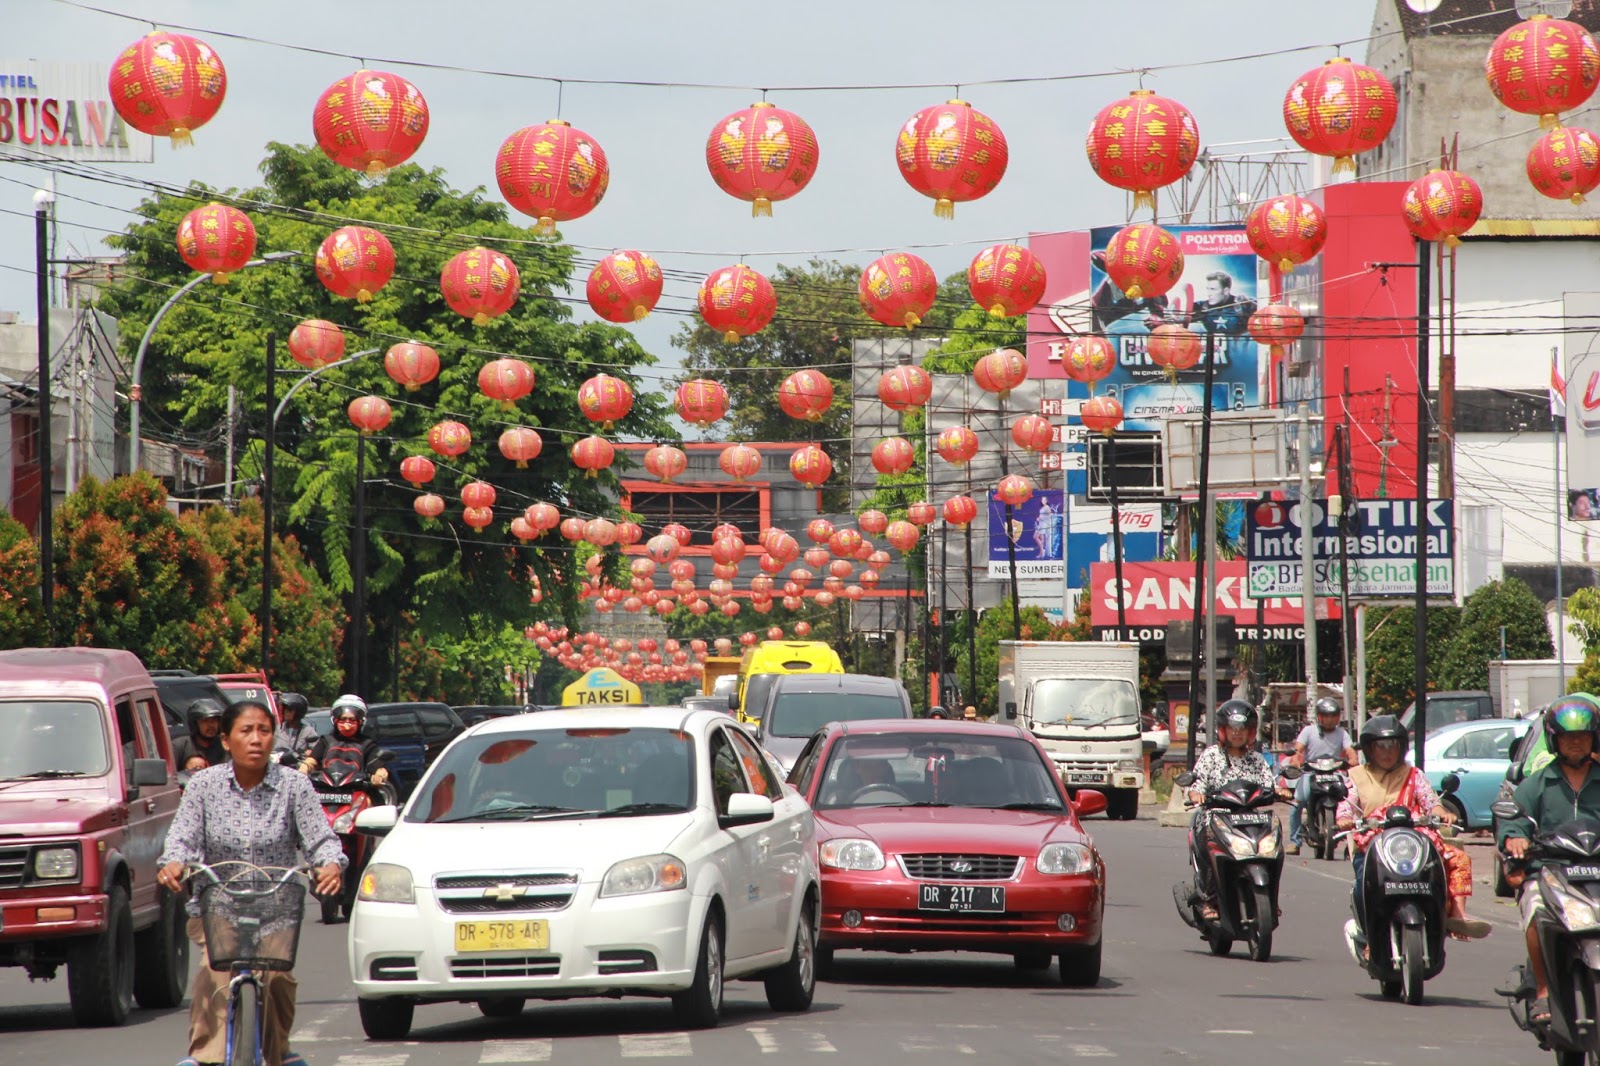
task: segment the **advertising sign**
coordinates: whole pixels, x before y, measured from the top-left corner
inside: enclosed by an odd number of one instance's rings
[[[1085,231],[1029,234],[1028,247],[1040,260],[1046,271],[1046,290],[1039,304],[1027,314],[1029,379],[1034,380],[1062,380],[1067,377],[1061,365],[1062,353],[1068,339],[1093,328],[1089,310],[1089,233]],[[1041,411],[1048,416],[1061,412]]]
[[[562,706],[617,705],[640,705],[643,701],[641,689],[636,685],[624,679],[613,670],[605,667],[598,667],[587,672],[574,682],[563,689]]]
[[[44,158],[99,162],[153,162],[153,138],[128,127],[112,107],[108,87],[108,69],[104,64],[26,60],[0,61],[0,158],[37,159]]]
[[[1030,499],[1019,507],[1013,507],[1009,527],[1006,521],[1004,503],[993,493],[989,494],[989,536],[988,577],[998,579],[1009,579],[1008,539],[1014,545],[1018,580],[1059,579],[1065,576],[1063,492],[1058,489],[1035,491]]]
[[[1414,596],[1416,588],[1416,500],[1384,499],[1351,501],[1344,547],[1349,566],[1350,596],[1365,599]],[[1303,578],[1301,504],[1269,501],[1250,509],[1247,544],[1250,597],[1282,597],[1301,591]],[[1428,595],[1435,596],[1454,595],[1453,499],[1430,500],[1427,510]],[[1319,596],[1337,596],[1341,592],[1340,537],[1325,500],[1310,501],[1315,590]]]
[[[1569,292],[1564,295],[1565,332],[1563,337],[1565,373],[1559,376],[1552,367],[1551,386],[1553,401],[1565,414],[1567,457],[1567,513],[1569,518],[1582,521],[1600,520],[1600,342],[1600,292]]]
[[[1085,580],[1094,563],[1114,563],[1114,543],[1111,534],[1111,507],[1075,504],[1070,508],[1066,551],[1068,586],[1076,587]],[[1119,509],[1122,531],[1124,563],[1153,561],[1160,554],[1161,510],[1158,505],[1123,505]]]
[[[1195,567],[1193,562],[1124,563],[1123,594],[1128,631],[1126,639],[1149,643],[1163,642],[1168,622],[1193,619],[1195,591]],[[1217,588],[1212,610],[1220,616],[1232,616],[1238,642],[1257,640],[1257,602],[1246,595],[1246,563],[1242,560],[1219,560],[1217,564]],[[1098,635],[1112,640],[1118,623],[1114,565],[1098,562],[1091,567],[1091,625]],[[1298,598],[1266,600],[1263,606],[1264,641],[1293,642],[1304,640],[1303,611]],[[1324,617],[1324,603],[1318,602],[1318,617]]]

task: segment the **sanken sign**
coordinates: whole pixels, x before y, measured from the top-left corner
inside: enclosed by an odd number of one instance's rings
[[[1124,563],[1122,586],[1126,624],[1130,627],[1164,627],[1172,621],[1193,619],[1195,592],[1195,565],[1189,562]],[[1219,615],[1232,616],[1240,626],[1254,626],[1258,605],[1247,596],[1246,565],[1242,560],[1217,561],[1217,585],[1213,611]],[[1097,628],[1118,626],[1115,564],[1098,562],[1090,568],[1092,586],[1091,625]],[[1305,618],[1298,598],[1284,597],[1265,601],[1263,623],[1268,626],[1300,625]],[[1318,617],[1323,617],[1324,603],[1318,602]]]
[[[1409,597],[1416,591],[1417,500],[1385,500],[1349,501],[1350,513],[1342,536],[1325,500],[1309,501],[1315,591],[1318,596],[1340,595],[1342,566],[1348,563],[1350,596],[1357,598]],[[1248,525],[1249,597],[1279,597],[1303,589],[1301,505],[1297,502],[1262,502],[1250,512]],[[1453,500],[1431,500],[1427,507],[1427,591],[1430,596],[1451,596],[1454,590]]]

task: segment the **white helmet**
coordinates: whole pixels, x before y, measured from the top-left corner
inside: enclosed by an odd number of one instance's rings
[[[346,694],[338,697],[334,702],[331,708],[331,716],[334,720],[353,714],[363,725],[367,714],[367,702],[358,695]]]

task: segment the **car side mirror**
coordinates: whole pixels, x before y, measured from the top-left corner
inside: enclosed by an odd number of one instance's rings
[[[392,805],[381,805],[367,808],[358,813],[355,823],[356,831],[362,835],[374,837],[384,837],[398,824],[399,808]]]
[[[391,749],[381,749],[377,757],[377,761],[381,764],[387,764],[393,762],[397,757],[397,753]]]
[[[1017,704],[1013,701],[1009,701],[1005,704],[1004,711],[1004,718],[1008,721],[1014,721],[1017,717]]]
[[[1459,776],[1454,773],[1449,773],[1442,778],[1440,791],[1444,794],[1453,794],[1459,791],[1461,783]]]
[[[751,793],[740,792],[732,795],[729,800],[727,813],[719,815],[718,824],[723,829],[769,822],[775,818],[775,809],[772,801],[766,797]]]
[[[134,788],[166,786],[170,780],[168,764],[164,759],[134,759],[131,770],[131,783]]]
[[[730,712],[738,712],[740,705],[739,696],[737,691],[729,692],[727,705]]]
[[[1108,799],[1103,793],[1095,790],[1080,790],[1073,798],[1072,803],[1074,809],[1078,816],[1082,817],[1104,812],[1108,806]]]

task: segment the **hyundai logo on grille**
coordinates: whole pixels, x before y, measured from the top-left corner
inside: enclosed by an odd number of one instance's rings
[[[972,862],[964,860],[955,860],[950,865],[950,869],[956,873],[965,873],[970,872],[973,868]]]

